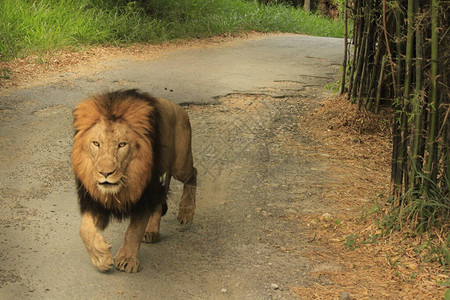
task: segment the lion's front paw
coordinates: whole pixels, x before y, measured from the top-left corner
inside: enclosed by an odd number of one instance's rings
[[[123,271],[129,273],[134,273],[139,271],[139,264],[140,266],[139,260],[135,257],[128,257],[122,256],[120,257],[116,256],[115,261],[115,265],[118,270]]]
[[[155,243],[159,241],[160,241],[160,233],[158,232],[145,232],[143,239],[143,242],[148,243]]]
[[[179,209],[179,213],[177,218],[180,222],[181,224],[185,224],[192,223],[194,217],[195,211],[195,207],[193,206],[189,207],[180,207]]]
[[[104,243],[94,243],[94,247],[92,247],[91,251],[87,251],[89,252],[89,256],[94,266],[100,270],[101,272],[105,272],[109,270],[113,265],[113,260],[112,255],[110,250],[112,246],[102,241]]]

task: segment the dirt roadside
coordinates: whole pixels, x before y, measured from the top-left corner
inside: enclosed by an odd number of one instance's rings
[[[429,276],[414,281],[397,275],[389,265],[384,250],[364,245],[352,251],[344,243],[352,230],[363,228],[357,222],[364,207],[372,207],[381,191],[386,191],[389,172],[388,161],[384,159],[389,151],[389,138],[375,133],[358,136],[335,123],[348,108],[343,102],[323,101],[332,94],[323,88],[331,79],[305,76],[303,89],[294,95],[276,97],[266,94],[231,94],[218,98],[215,104],[186,106],[192,122],[194,153],[199,174],[198,207],[195,224],[186,228],[176,223],[176,208],[181,186],[174,182],[169,203],[169,212],[162,222],[163,241],[154,245],[144,245],[141,250],[142,272],[130,275],[114,271],[109,274],[101,274],[92,268],[77,233],[79,222],[69,158],[71,142],[71,110],[61,104],[43,108],[34,100],[1,104],[2,139],[0,158],[2,162],[0,224],[3,229],[0,235],[0,299],[32,298],[59,299],[66,297],[81,299],[370,299],[437,299],[443,292],[425,281],[437,279]],[[117,251],[126,224],[115,224],[104,233]],[[342,111],[332,110],[338,105]],[[343,118],[352,119],[353,114]]]

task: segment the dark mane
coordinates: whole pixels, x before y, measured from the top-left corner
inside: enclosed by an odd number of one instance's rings
[[[137,89],[130,89],[128,90],[120,90],[112,92],[105,93],[95,98],[97,101],[98,105],[102,107],[102,112],[104,117],[108,120],[115,121],[121,118],[120,112],[117,111],[117,107],[121,102],[127,100],[136,101],[143,101],[149,103],[150,105],[155,106],[155,98],[147,93],[141,92]]]

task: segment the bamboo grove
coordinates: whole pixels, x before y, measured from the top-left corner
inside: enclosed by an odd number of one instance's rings
[[[390,105],[396,110],[393,122],[393,142],[391,180],[393,206],[403,208],[419,198],[431,213],[421,210],[413,216],[418,230],[422,231],[433,225],[437,218],[448,222],[450,208],[449,191],[450,169],[449,70],[449,1],[440,0],[345,0],[345,23],[353,25],[352,38],[347,37],[346,28],[344,70],[342,78],[341,94],[347,93],[348,98],[356,103],[358,110],[367,110],[377,113],[382,106]],[[432,213],[434,220],[429,220]]]

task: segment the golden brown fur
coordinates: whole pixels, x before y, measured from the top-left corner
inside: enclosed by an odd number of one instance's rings
[[[189,120],[185,111],[179,106],[165,99],[155,98],[135,90],[129,90],[104,94],[85,100],[77,105],[73,112],[75,133],[72,156],[73,169],[78,183],[80,207],[82,215],[81,237],[87,249],[92,262],[101,271],[109,270],[113,262],[109,246],[98,232],[106,227],[111,216],[118,218],[127,217],[131,218],[124,242],[115,258],[115,265],[120,270],[128,272],[137,272],[139,268],[139,261],[137,257],[141,241],[154,242],[159,241],[159,228],[160,220],[166,209],[165,198],[172,176],[184,183],[184,188],[178,218],[183,223],[191,222],[195,211],[196,170],[193,166],[191,146],[191,133]],[[160,182],[160,177],[165,173],[165,182]]]

